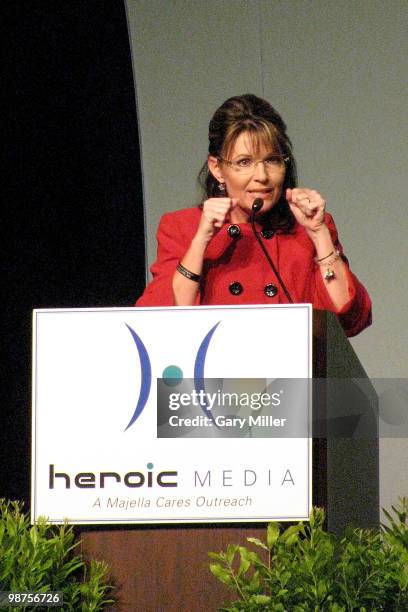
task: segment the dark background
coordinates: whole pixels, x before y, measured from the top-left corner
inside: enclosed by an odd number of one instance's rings
[[[3,167],[2,240],[2,345],[3,349],[0,417],[0,497],[27,500],[29,496],[31,411],[31,341],[33,308],[115,306],[132,305],[143,289],[145,280],[143,205],[137,120],[131,60],[125,10],[122,0],[51,1],[3,2],[1,8],[6,35],[6,78],[2,88],[6,101],[4,136],[6,159]]]

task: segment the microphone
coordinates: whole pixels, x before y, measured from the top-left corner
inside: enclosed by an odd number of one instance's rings
[[[263,206],[264,205],[264,201],[260,198],[256,198],[253,203],[252,206],[252,214],[254,217],[255,213],[259,212]]]
[[[253,232],[255,237],[259,244],[263,252],[266,259],[279,282],[284,293],[289,303],[294,303],[284,283],[271,258],[266,248],[258,234],[255,227],[255,218],[256,214],[264,206],[264,201],[260,198],[256,198],[252,205],[252,210],[250,218],[251,226]]]

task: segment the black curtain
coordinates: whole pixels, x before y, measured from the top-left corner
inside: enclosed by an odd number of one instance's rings
[[[31,357],[32,309],[45,307],[131,306],[143,289],[145,277],[143,209],[138,131],[130,49],[125,10],[122,0],[24,1],[2,2],[3,24],[7,24],[6,50],[6,81],[3,87],[6,103],[4,138],[7,156],[3,182],[2,226],[3,300],[2,316],[3,376],[0,425],[1,429],[0,497],[27,499],[29,493],[31,410]]]

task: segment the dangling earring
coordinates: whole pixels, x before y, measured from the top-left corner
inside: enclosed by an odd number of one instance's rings
[[[219,182],[218,187],[218,189],[221,194],[225,194],[226,192],[226,188],[225,183],[223,183]]]

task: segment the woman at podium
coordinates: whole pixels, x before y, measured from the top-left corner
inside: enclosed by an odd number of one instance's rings
[[[205,195],[202,203],[198,206],[164,214],[159,225],[157,258],[151,269],[153,279],[135,305],[140,306],[312,303],[314,308],[335,312],[348,336],[354,336],[371,323],[371,302],[366,290],[349,268],[333,219],[326,211],[326,200],[317,190],[297,186],[296,164],[284,121],[274,108],[266,101],[250,94],[228,98],[216,111],[210,122],[208,157],[199,175]]]

